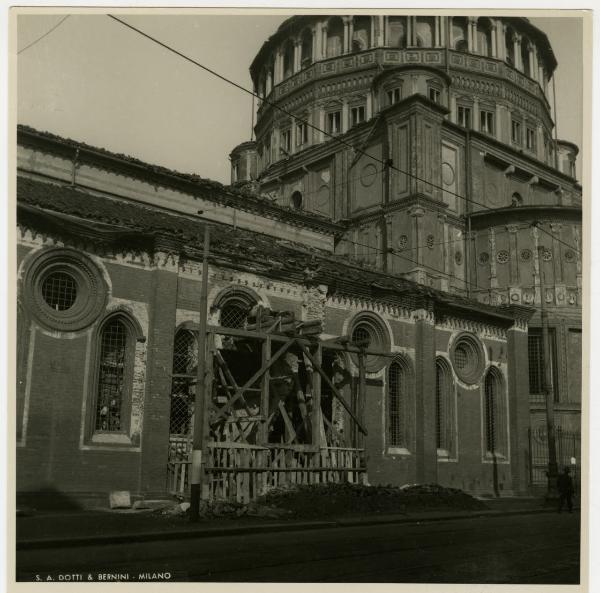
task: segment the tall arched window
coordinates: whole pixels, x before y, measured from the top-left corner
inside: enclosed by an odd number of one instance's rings
[[[486,374],[484,386],[484,445],[486,454],[494,456],[507,456],[507,440],[506,411],[505,400],[503,390],[503,381],[500,372],[497,368],[493,367]]]
[[[468,49],[468,30],[466,17],[452,17],[452,47],[456,50],[466,52]]]
[[[313,58],[313,35],[311,29],[305,29],[302,34],[301,39],[301,67],[305,68],[312,64]]]
[[[507,28],[505,34],[505,43],[506,59],[507,63],[513,66],[515,65],[514,42],[514,33],[511,28]]]
[[[387,19],[388,26],[387,37],[387,41],[386,45],[390,47],[396,47],[402,49],[407,47],[407,17],[401,16],[392,16]]]
[[[406,448],[410,448],[410,423],[411,419],[410,408],[410,403],[412,400],[412,377],[409,365],[405,360],[399,359],[395,359],[390,365],[388,369],[388,380],[387,384],[388,400],[388,445],[391,447]]]
[[[481,55],[490,57],[492,50],[492,43],[491,39],[492,31],[491,21],[487,18],[483,17],[478,19],[476,31],[477,37],[477,49],[479,54]]]
[[[454,393],[454,388],[452,372],[448,362],[442,358],[436,359],[436,387],[435,396],[436,418],[436,446],[438,450],[438,455],[446,457],[455,455],[455,448]]]
[[[131,325],[124,316],[115,315],[108,318],[101,327],[99,334],[99,351],[95,411],[94,430],[98,432],[126,432],[128,428],[128,414],[130,406],[131,390],[135,349],[135,339]]]
[[[294,47],[292,42],[288,41],[284,46],[283,55],[283,74],[284,78],[290,77],[294,72]]]
[[[190,329],[179,329],[176,334],[174,341],[170,417],[170,437],[189,437],[192,431],[195,394],[195,384],[197,376],[198,352],[197,338]]]
[[[327,28],[327,33],[326,56],[328,58],[338,56],[342,54],[344,37],[344,27],[342,19],[339,17],[334,17],[329,20]]]
[[[354,28],[352,42],[352,52],[367,50],[371,45],[371,17],[367,16],[354,16]]]
[[[435,31],[435,17],[417,17],[415,28],[417,43],[417,47],[434,47]]]
[[[522,70],[527,76],[531,76],[531,69],[529,48],[530,48],[529,42],[524,38],[522,38],[520,47],[521,49],[521,58]]]

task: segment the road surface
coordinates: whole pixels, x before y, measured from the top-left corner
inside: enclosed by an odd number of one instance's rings
[[[25,580],[161,580],[204,582],[306,582],[485,583],[574,584],[579,582],[579,514],[542,513],[538,514],[475,518],[414,524],[392,524],[190,539],[23,551],[17,553],[17,580]]]

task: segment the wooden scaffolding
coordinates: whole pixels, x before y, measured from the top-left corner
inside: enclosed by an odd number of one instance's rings
[[[202,450],[202,499],[248,502],[267,492],[271,488],[288,484],[316,484],[326,482],[364,483],[367,477],[364,444],[363,406],[365,399],[365,356],[369,351],[345,338],[323,341],[319,337],[322,331],[321,321],[298,322],[290,312],[276,313],[257,307],[243,328],[208,326],[206,332],[206,369],[204,381],[204,424]],[[169,489],[173,493],[187,495],[190,470],[191,435],[179,435],[170,442],[168,468]],[[358,372],[351,373],[350,366],[357,368]]]

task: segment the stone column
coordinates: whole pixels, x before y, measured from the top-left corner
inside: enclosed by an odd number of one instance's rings
[[[319,126],[318,124],[319,131],[317,132],[318,134],[318,141],[323,143],[324,139],[325,117],[325,112],[322,105],[319,106],[318,116]]]
[[[440,29],[440,47],[445,47],[448,43],[449,45],[449,40],[446,40],[446,36],[448,17],[442,16],[443,17],[439,17]]]
[[[537,50],[534,44],[530,44],[529,52],[530,62],[530,71],[529,75],[534,79],[537,79],[538,72],[537,55]]]
[[[348,27],[348,41],[347,52],[350,53],[352,52],[352,46],[354,30],[354,25],[353,18],[354,17],[350,16],[347,21]]]
[[[290,137],[290,153],[294,153],[296,149],[296,121],[293,117],[292,119],[290,131],[291,136]]]
[[[518,262],[518,251],[517,238],[518,226],[513,224],[514,225],[507,225],[506,228],[508,232],[510,258],[509,259],[509,283],[511,286],[515,286],[519,284]]]
[[[327,28],[327,24],[322,25],[322,57],[324,60],[327,56],[327,34],[328,30]]]
[[[346,17],[344,17],[343,22],[344,29],[343,34],[343,44],[342,53],[344,54],[349,52],[349,24]]]
[[[313,56],[313,60],[317,61],[321,60],[323,56],[322,41],[323,41],[322,24],[321,22],[317,22],[315,27],[313,30],[313,49],[314,47]]]
[[[435,17],[434,18],[434,38],[435,36],[434,45],[435,47],[439,47],[441,44],[440,39],[441,27],[440,25],[441,17],[437,16]]]
[[[371,48],[377,45],[375,39],[375,17],[371,16],[370,19],[370,35],[369,48]]]
[[[435,364],[435,325],[434,314],[431,307],[414,310],[412,314],[415,321],[415,397],[416,401],[415,420],[415,477],[417,483],[437,483],[436,409],[435,394],[436,369]]]
[[[492,24],[491,33],[491,54],[493,58],[497,58],[498,56],[497,39],[497,28],[495,24]]]
[[[406,33],[407,40],[407,47],[412,47],[415,45],[414,40],[414,34],[413,36],[414,31],[415,17],[413,16],[407,16],[407,35]]]
[[[472,53],[476,53],[476,44],[475,25],[475,21],[474,17],[468,17],[468,52]]]
[[[386,20],[383,15],[378,15],[378,23],[377,42],[377,46],[380,47],[384,46],[385,40],[385,26]]]
[[[268,96],[272,90],[273,88],[273,80],[272,75],[270,69],[267,70],[266,81],[266,96]]]
[[[522,71],[523,70],[523,66],[521,58],[521,38],[519,34],[514,34],[513,41],[514,65],[515,68]]]
[[[350,126],[349,121],[349,111],[347,98],[342,100],[341,125],[341,130],[343,134],[348,130]]]
[[[505,28],[504,24],[500,21],[498,21],[496,29],[496,41],[497,59],[504,60],[506,59],[505,36]]]
[[[473,102],[473,117],[472,126],[475,131],[480,131],[480,114],[479,101],[478,97],[474,97]]]
[[[370,120],[373,114],[372,99],[372,95],[371,91],[368,91],[367,94],[366,99],[365,118],[367,121]]]
[[[301,69],[301,40],[297,39],[294,43],[294,58],[293,73],[298,73]]]

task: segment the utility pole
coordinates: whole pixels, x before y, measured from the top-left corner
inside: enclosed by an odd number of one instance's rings
[[[194,409],[194,425],[193,444],[191,461],[190,508],[190,522],[197,522],[199,518],[199,513],[201,494],[202,472],[202,459],[204,434],[204,422],[205,400],[210,394],[206,393],[205,386],[206,358],[207,299],[208,289],[208,260],[210,240],[210,226],[205,223],[204,234],[202,276],[200,303],[200,315],[198,339],[198,352],[197,375],[196,393]]]
[[[551,351],[549,339],[548,318],[545,303],[545,281],[542,266],[544,247],[539,246],[538,251],[540,264],[539,271],[540,292],[542,337],[541,349],[543,365],[543,390],[546,406],[546,417],[548,452],[548,484],[547,499],[556,497],[556,484],[558,472],[556,453],[554,414],[554,392],[552,376],[551,355]]]

